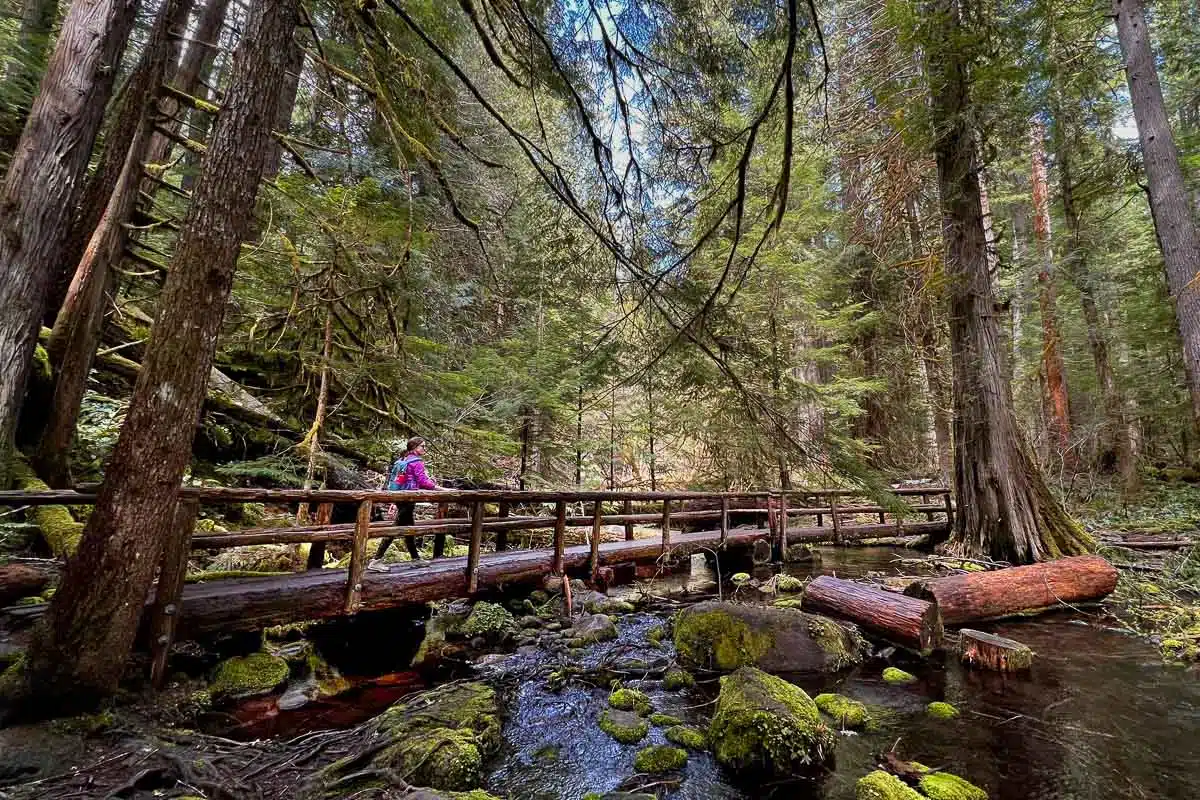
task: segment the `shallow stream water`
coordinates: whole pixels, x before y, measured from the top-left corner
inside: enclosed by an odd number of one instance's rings
[[[877,731],[839,737],[835,768],[818,779],[771,786],[741,784],[722,771],[708,753],[692,754],[685,769],[674,780],[631,782],[637,749],[666,741],[658,727],[639,745],[620,745],[597,727],[596,718],[606,706],[608,687],[572,680],[559,692],[551,691],[545,678],[568,661],[543,650],[487,659],[477,674],[503,688],[508,699],[503,748],[490,767],[486,789],[511,800],[578,799],[588,792],[644,789],[668,798],[853,798],[855,781],[874,767],[877,754],[885,751],[957,774],[986,789],[993,800],[1080,800],[1120,798],[1193,798],[1200,783],[1200,674],[1163,665],[1151,644],[1108,628],[1109,621],[1098,611],[1047,615],[1031,620],[989,625],[986,629],[1023,641],[1038,654],[1029,674],[1012,676],[963,669],[953,658],[922,660],[897,652],[835,676],[785,675],[811,694],[834,690],[869,704],[878,722]],[[675,656],[669,640],[656,647],[645,635],[670,617],[670,610],[620,616],[618,640],[592,646],[568,662],[577,668],[628,666],[635,659],[657,667]],[[345,725],[374,714],[406,689],[404,678],[389,677],[337,703],[309,710],[314,720],[294,719],[284,712],[265,733],[292,733],[325,722]],[[896,571],[896,557],[907,552],[889,548],[823,548],[819,565],[788,568],[795,574],[835,573],[845,577]],[[706,726],[717,687],[713,678],[686,692],[664,692],[658,682],[627,675],[624,684],[647,692],[659,711],[685,718],[691,725]],[[885,684],[879,674],[892,664],[918,675],[918,683],[899,687]],[[927,702],[950,701],[962,712],[955,720],[936,720],[924,714]],[[673,576],[663,584],[716,577],[698,557],[691,576]]]

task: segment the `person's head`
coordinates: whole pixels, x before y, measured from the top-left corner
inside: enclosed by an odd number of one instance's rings
[[[408,439],[406,445],[404,455],[423,455],[425,451],[425,440],[421,437],[417,436]]]

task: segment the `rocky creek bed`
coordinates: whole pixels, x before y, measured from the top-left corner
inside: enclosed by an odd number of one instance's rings
[[[1088,612],[986,626],[991,631],[1021,639],[1038,654],[1033,670],[1016,676],[968,670],[950,658],[923,659],[863,639],[852,628],[789,608],[789,592],[761,593],[752,584],[790,585],[766,572],[718,585],[702,558],[694,560],[691,573],[598,595],[576,585],[574,620],[564,619],[562,598],[537,592],[525,602],[448,604],[424,626],[401,616],[273,633],[263,650],[207,668],[204,684],[183,679],[149,706],[130,699],[105,714],[0,733],[0,797],[376,798],[380,797],[553,798],[744,798],[767,797],[964,800],[975,798],[1191,797],[1200,773],[1200,688],[1195,673],[1163,665],[1152,645],[1111,629],[1102,614]],[[897,551],[887,548],[827,549],[820,565],[790,565],[794,578],[829,571],[844,577],[890,570]]]

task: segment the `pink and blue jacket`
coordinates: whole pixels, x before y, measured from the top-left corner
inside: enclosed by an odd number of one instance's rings
[[[406,456],[396,461],[390,471],[387,486],[387,490],[432,490],[437,488],[437,484],[428,476],[423,460],[418,456]]]

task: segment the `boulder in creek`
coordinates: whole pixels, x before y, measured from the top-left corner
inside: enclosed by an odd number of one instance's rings
[[[494,690],[483,683],[450,684],[403,698],[371,722],[369,738],[363,743],[362,753],[351,755],[323,769],[315,775],[305,796],[312,798],[330,797],[329,791],[336,788],[338,798],[350,796],[381,776],[396,775],[407,783],[449,792],[469,792],[482,784],[484,762],[499,749],[501,742],[500,708]],[[368,760],[363,753],[371,753]]]
[[[862,661],[868,646],[854,627],[793,609],[722,602],[706,602],[681,611],[674,622],[674,641],[680,660],[690,666],[730,672],[748,664],[770,672],[833,672]]]
[[[602,614],[591,614],[577,619],[570,631],[570,641],[573,646],[580,646],[617,638],[618,634],[615,624],[610,617]]]
[[[219,664],[214,672],[213,679],[209,686],[208,691],[214,702],[236,700],[269,693],[281,685],[287,680],[289,673],[288,663],[282,658],[265,652],[258,652],[242,657],[234,657]]]
[[[753,667],[741,667],[737,671],[721,677],[715,712],[708,731],[708,742],[718,762],[737,772],[781,777],[810,771],[831,759],[836,741],[836,733],[823,722],[816,704],[801,688]]]

